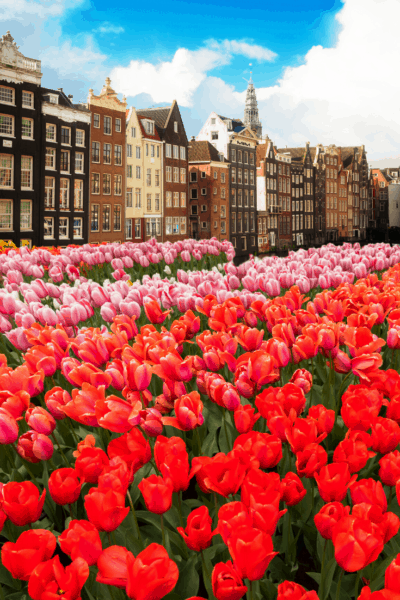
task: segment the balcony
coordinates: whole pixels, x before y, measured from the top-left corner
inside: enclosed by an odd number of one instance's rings
[[[41,61],[36,60],[27,58],[18,58],[17,61],[17,67],[22,69],[34,71],[41,73]]]

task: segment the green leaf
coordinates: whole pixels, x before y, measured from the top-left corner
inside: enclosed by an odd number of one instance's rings
[[[331,585],[334,575],[337,564],[336,560],[334,557],[324,568],[324,573],[323,571],[324,579],[324,584],[323,589],[324,593],[321,599],[321,595],[319,600],[324,600],[328,597]]]
[[[272,582],[268,579],[264,580],[260,580],[260,586],[266,600],[276,600],[277,594],[277,585]]]
[[[199,586],[199,577],[198,573],[196,569],[196,564],[199,558],[195,555],[192,555],[189,560],[184,563],[184,566],[180,573],[178,582],[174,590],[174,592],[184,599],[197,595]]]
[[[218,450],[217,439],[217,435],[216,430],[213,430],[207,435],[202,444],[202,455],[205,456],[212,457]]]

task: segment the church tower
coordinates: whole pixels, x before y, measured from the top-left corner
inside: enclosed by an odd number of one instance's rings
[[[256,133],[259,140],[262,136],[262,126],[259,117],[258,108],[255,89],[253,83],[252,78],[250,75],[246,96],[244,115],[244,122],[245,126],[250,126],[252,130]]]

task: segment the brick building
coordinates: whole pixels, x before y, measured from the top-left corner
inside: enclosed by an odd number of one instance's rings
[[[341,168],[338,172],[338,226],[339,240],[349,237],[348,222],[348,207],[347,203],[348,183],[348,173],[345,169]]]
[[[138,118],[143,118],[154,123],[159,138],[163,143],[163,205],[162,212],[163,216],[162,231],[162,241],[178,241],[187,238],[188,196],[188,141],[178,105],[175,99],[170,107],[141,109],[137,111]]]
[[[91,134],[90,213],[90,219],[89,242],[95,243],[108,242],[123,242],[125,238],[125,204],[126,170],[125,152],[126,138],[126,102],[124,97],[122,101],[117,98],[117,94],[111,87],[111,80],[106,78],[105,84],[97,97],[90,88],[87,106],[92,114]]]
[[[278,244],[279,248],[287,248],[292,245],[292,221],[291,198],[291,159],[290,154],[278,153],[276,155],[278,187],[278,207],[281,209],[278,217]]]
[[[389,191],[390,177],[383,171],[379,169],[371,169],[371,179],[370,184],[372,191],[372,217],[370,227],[377,230],[381,233],[385,234],[387,232],[389,225]]]
[[[292,242],[297,246],[304,246],[304,201],[303,174],[304,168],[302,162],[297,162],[293,161],[291,165],[291,172],[292,180],[291,184],[292,194],[291,200],[292,208]]]
[[[188,146],[189,170],[189,237],[196,239],[209,239],[214,236],[221,241],[229,239],[229,164],[209,141],[196,141],[193,137]]]
[[[338,220],[338,175],[341,165],[341,158],[339,150],[333,145],[325,148],[326,181],[326,229],[327,241],[332,242],[337,242],[339,237]]]

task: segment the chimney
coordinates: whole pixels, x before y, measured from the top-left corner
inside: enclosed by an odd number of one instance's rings
[[[192,136],[191,139],[191,141],[196,141],[195,138],[195,136]]]
[[[58,92],[59,91],[63,93],[63,88],[58,88]]]
[[[306,150],[308,151],[309,150],[310,142],[308,142],[310,141],[306,142]]]
[[[71,95],[70,93],[68,96],[69,99],[72,99],[73,97],[72,93]]]

